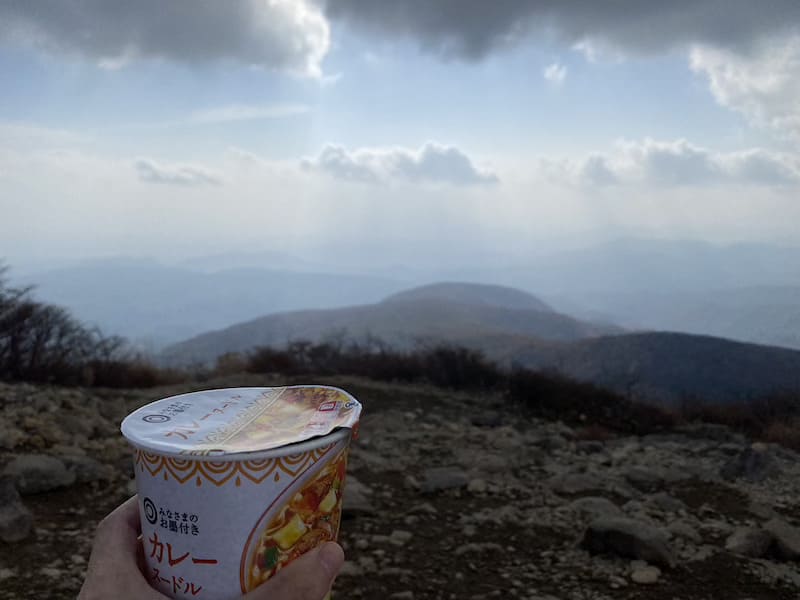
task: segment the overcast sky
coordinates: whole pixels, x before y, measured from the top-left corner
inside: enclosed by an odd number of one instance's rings
[[[591,0],[400,0],[390,3],[371,0],[36,0],[0,0],[0,255],[13,263],[92,256],[147,255],[168,259],[223,252],[277,250],[298,255],[354,260],[362,250],[373,261],[469,261],[480,255],[517,255],[558,244],[629,235],[732,241],[800,242],[800,1],[699,0],[598,2]]]

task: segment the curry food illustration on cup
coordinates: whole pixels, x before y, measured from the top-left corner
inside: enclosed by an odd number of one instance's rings
[[[134,448],[135,473],[140,510],[146,574],[153,587],[173,598],[234,599],[262,584],[297,557],[324,542],[338,538],[349,444],[358,424],[362,405],[344,390],[325,386],[291,386],[287,387],[219,389],[190,393],[159,400],[135,411],[122,422],[122,432]]]

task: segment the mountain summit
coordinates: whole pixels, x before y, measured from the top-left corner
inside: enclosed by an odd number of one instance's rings
[[[526,292],[510,287],[495,285],[453,282],[444,282],[426,285],[396,293],[386,298],[383,303],[407,302],[425,300],[439,300],[464,304],[495,307],[518,310],[529,310],[545,312],[555,312],[552,308],[536,297]]]

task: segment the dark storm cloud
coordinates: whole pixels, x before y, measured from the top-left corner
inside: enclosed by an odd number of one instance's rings
[[[623,0],[614,2],[594,0],[400,0],[389,2],[371,0],[327,0],[326,13],[332,19],[381,34],[414,40],[424,49],[445,55],[468,59],[479,59],[496,49],[530,35],[550,31],[569,43],[589,41],[621,52],[642,53],[661,52],[693,42],[706,43],[733,49],[744,50],[765,36],[796,29],[800,20],[800,3],[796,0],[774,0],[764,3],[747,0]]]
[[[106,66],[116,66],[136,57],[155,58],[195,63],[223,59],[245,64],[317,75],[320,61],[327,51],[329,43],[328,23],[317,6],[300,0],[278,0],[271,2],[255,0],[0,0],[0,38],[33,44],[53,52],[77,53],[99,61]]]

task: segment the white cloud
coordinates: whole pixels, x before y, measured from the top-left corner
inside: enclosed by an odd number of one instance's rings
[[[222,179],[212,172],[202,167],[178,164],[168,165],[146,158],[139,158],[134,163],[134,167],[140,180],[150,183],[188,186],[221,185]]]
[[[303,160],[301,166],[306,169],[320,171],[337,178],[368,183],[376,183],[394,180],[412,182],[445,183],[455,185],[493,184],[498,182],[497,176],[490,172],[476,167],[468,156],[456,147],[439,144],[435,142],[427,142],[417,150],[399,147],[377,148],[363,148],[350,151],[338,145],[326,145],[317,157]]]
[[[191,121],[202,123],[217,123],[248,120],[273,119],[279,119],[304,114],[310,111],[308,106],[297,104],[288,104],[286,105],[267,105],[263,106],[249,105],[232,105],[195,111],[190,116]]]
[[[743,114],[752,122],[770,127],[781,134],[800,139],[800,34],[761,43],[753,53],[746,55],[708,46],[696,46],[691,50],[690,61],[692,69],[707,76],[713,96],[720,104]]]
[[[605,155],[596,153],[583,160],[554,162],[542,162],[542,169],[554,180],[587,186],[599,186],[637,184],[644,184],[657,188],[668,188],[678,186],[704,186],[724,184],[740,184],[771,186],[800,186],[800,157],[757,148],[736,152],[715,152],[692,144],[686,140],[660,141],[646,139],[642,141],[623,141],[618,143],[614,152]]]
[[[0,2],[0,39],[34,45],[56,54],[73,53],[85,56],[104,68],[117,69],[138,58],[167,60],[188,63],[200,63],[220,60],[317,77],[321,76],[321,63],[330,48],[329,23],[314,0],[229,0],[224,2],[184,0],[70,0],[38,0],[34,2]]]
[[[543,76],[547,81],[556,86],[562,85],[566,78],[567,74],[567,67],[556,62],[549,65],[543,70]]]

